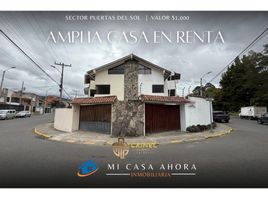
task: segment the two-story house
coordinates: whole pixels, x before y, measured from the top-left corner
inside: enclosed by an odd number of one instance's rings
[[[73,108],[72,117],[68,122],[71,128],[66,128],[66,123],[61,122],[57,124],[57,118],[62,120],[68,115],[56,111],[55,122],[54,127],[61,130],[70,131],[79,130],[108,133],[114,136],[135,136],[146,135],[146,133],[152,133],[169,131],[186,130],[190,116],[186,116],[187,110],[193,108],[193,101],[176,95],[176,86],[180,78],[180,74],[172,72],[135,55],[132,54],[115,61],[89,71],[85,74],[85,82],[86,86],[85,91],[88,97],[84,98],[77,98],[72,101]],[[209,124],[208,120],[199,124]],[[185,106],[186,104],[192,106]]]
[[[113,62],[89,71],[87,73],[85,76],[85,84],[90,84],[85,89],[87,92],[89,97],[98,97],[102,96],[113,95],[117,96],[118,100],[125,100],[125,89],[126,83],[130,80],[125,80],[126,74],[125,76],[125,71],[127,72],[126,66],[126,62],[130,60],[135,61],[137,64],[135,71],[136,73],[133,82],[135,89],[138,93],[138,95],[146,94],[147,95],[174,96],[175,96],[176,87],[176,83],[180,78],[180,73],[172,73],[168,70],[158,66],[132,54],[122,58]]]
[[[11,89],[4,88],[2,93],[2,97],[0,99],[0,109],[14,109],[18,111],[26,110],[35,113],[37,113],[40,106],[40,96],[37,95],[33,93],[27,92],[15,91],[9,90]]]

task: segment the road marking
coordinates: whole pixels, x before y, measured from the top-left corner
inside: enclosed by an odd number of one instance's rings
[[[91,141],[86,141],[82,144],[95,144],[95,142]]]
[[[171,143],[175,143],[173,144],[177,143],[181,143],[183,141],[181,140],[172,140]]]
[[[51,136],[43,133],[38,130],[35,128],[34,131],[34,133],[40,136],[42,136],[46,138],[50,138]]]
[[[192,138],[184,140],[187,142],[191,142],[203,140],[203,138]]]
[[[120,175],[124,176],[128,176],[131,174],[129,173],[106,173],[107,176],[122,176]]]
[[[112,141],[107,141],[105,144],[111,145],[115,142]]]
[[[75,140],[66,140],[66,142],[71,143],[75,143]]]

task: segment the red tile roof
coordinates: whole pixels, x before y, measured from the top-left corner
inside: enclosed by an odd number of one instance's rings
[[[183,97],[175,96],[164,96],[148,95],[143,95],[141,96],[143,100],[143,101],[148,102],[152,102],[169,103],[191,103],[191,101]]]
[[[76,98],[70,103],[75,104],[94,104],[113,103],[116,99],[118,97],[114,96],[102,96],[104,97],[99,97],[83,98]]]

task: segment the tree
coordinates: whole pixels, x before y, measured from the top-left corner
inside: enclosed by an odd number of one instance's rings
[[[214,102],[215,106],[221,107],[223,109],[229,111],[237,111],[244,106],[257,105],[268,106],[268,72],[267,68],[268,64],[268,45],[265,45],[263,53],[258,53],[251,51],[248,55],[244,55],[241,59],[237,57],[234,62],[227,70],[222,76],[220,83],[221,89],[217,91],[214,91]]]

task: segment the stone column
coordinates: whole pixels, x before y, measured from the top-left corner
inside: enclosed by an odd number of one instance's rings
[[[138,100],[138,63],[135,61],[129,61],[125,63],[124,78],[124,97],[125,101],[130,100]]]
[[[113,104],[112,113],[112,135],[116,137],[119,136],[140,136],[144,134],[144,103],[139,100],[138,95],[138,63],[135,61],[128,61],[125,63],[124,84],[124,101],[117,101]]]

